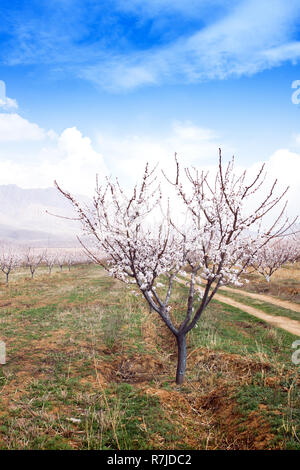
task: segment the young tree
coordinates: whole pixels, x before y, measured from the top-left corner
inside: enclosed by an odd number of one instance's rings
[[[65,254],[65,263],[68,267],[69,273],[71,270],[71,266],[72,266],[78,263],[79,257],[78,258],[78,254],[75,250],[73,251],[67,251]]]
[[[65,250],[61,249],[58,249],[56,253],[56,262],[60,268],[61,273],[62,272],[64,264],[68,263],[67,262],[67,254]]]
[[[8,245],[2,245],[0,251],[0,267],[1,271],[5,274],[6,278],[6,282],[8,285],[9,280],[9,276],[12,271],[17,267],[19,266],[20,262],[20,254],[18,249],[16,246]]]
[[[65,255],[65,262],[68,267],[68,270],[71,271],[71,267],[75,265],[91,263],[91,259],[84,253],[75,249],[72,251],[67,251]]]
[[[34,250],[33,248],[29,247],[25,249],[25,252],[23,258],[23,262],[26,267],[28,267],[31,273],[31,278],[33,279],[36,270],[42,262],[44,259],[45,253],[40,251]]]
[[[51,275],[52,270],[56,262],[56,254],[51,252],[47,250],[45,250],[43,259],[46,266],[48,267],[49,275]]]
[[[177,340],[178,356],[176,382],[182,385],[186,367],[186,336],[197,323],[203,312],[221,285],[238,282],[240,276],[245,270],[258,250],[288,229],[288,222],[280,224],[283,214],[283,209],[270,228],[263,230],[260,222],[282,199],[286,191],[278,197],[274,197],[275,182],[268,193],[251,213],[247,213],[247,203],[260,188],[263,170],[263,166],[251,183],[246,183],[246,172],[238,176],[234,174],[233,159],[224,170],[220,151],[218,172],[213,185],[209,182],[209,175],[193,170],[185,169],[186,182],[182,182],[179,164],[175,155],[177,172],[174,183],[167,179],[175,189],[178,200],[177,205],[181,202],[185,212],[185,217],[177,217],[178,222],[172,220],[169,207],[163,211],[161,188],[157,181],[156,168],[150,171],[147,163],[141,183],[134,187],[130,197],[121,187],[118,180],[107,179],[106,185],[102,186],[97,182],[92,207],[82,207],[73,196],[61,189],[55,181],[56,187],[73,205],[82,223],[83,231],[89,242],[80,241],[91,258],[108,270],[111,275],[127,283],[133,283],[138,287],[152,310],[156,311]],[[186,274],[184,269],[188,263],[192,274],[188,281],[187,307],[182,320],[179,324],[172,319],[170,299],[177,274]],[[167,288],[163,295],[158,293],[158,280],[161,275],[168,276]],[[252,247],[248,245],[250,226],[253,232],[255,226],[256,233],[252,240]],[[107,262],[103,262],[103,254],[107,255]],[[201,282],[203,287],[197,288],[197,282]],[[164,187],[169,183],[164,180]]]

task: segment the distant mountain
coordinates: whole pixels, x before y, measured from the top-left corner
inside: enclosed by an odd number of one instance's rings
[[[59,218],[51,214],[67,217],[71,217],[75,216],[72,206],[67,199],[62,196],[55,188],[37,189],[23,189],[15,185],[0,185],[0,240],[43,246],[72,246],[77,245],[76,235],[80,233],[80,226],[78,222]],[[82,202],[88,202],[88,198],[82,196],[78,198]]]

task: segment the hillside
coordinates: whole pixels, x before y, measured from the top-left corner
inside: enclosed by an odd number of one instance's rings
[[[76,244],[76,235],[79,231],[78,223],[57,217],[55,215],[70,217],[74,215],[72,207],[68,201],[54,188],[36,189],[23,189],[15,185],[0,185],[0,240],[18,243],[29,243],[38,246],[70,246]],[[81,201],[87,202],[87,198],[80,197]]]

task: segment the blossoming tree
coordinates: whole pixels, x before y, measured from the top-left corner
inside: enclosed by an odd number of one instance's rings
[[[167,176],[159,185],[156,168],[150,171],[147,163],[141,182],[128,195],[117,180],[107,179],[105,185],[96,184],[92,207],[82,207],[73,196],[64,190],[55,182],[56,187],[73,205],[82,223],[84,237],[81,242],[92,259],[103,266],[113,276],[138,288],[151,308],[158,314],[177,340],[178,355],[176,383],[183,384],[186,366],[186,336],[195,326],[220,286],[230,283],[236,284],[256,253],[274,238],[285,232],[291,225],[287,220],[283,221],[284,208],[268,229],[263,227],[262,220],[283,198],[286,192],[274,197],[276,182],[257,204],[256,208],[249,212],[248,203],[259,192],[263,178],[263,166],[253,180],[248,182],[246,172],[235,176],[233,159],[224,169],[220,150],[218,172],[212,184],[208,173],[200,173],[194,169],[186,169],[182,174],[175,154],[176,175],[173,181]],[[188,286],[186,308],[179,322],[172,317],[171,294],[178,276],[185,275],[187,265],[191,274],[186,277]],[[167,185],[174,188],[177,199],[176,206],[185,212],[173,216],[169,204],[165,204],[161,188],[165,190]],[[168,279],[164,290],[159,287],[162,274]],[[250,233],[255,233],[249,243]]]
[[[288,262],[292,263],[298,260],[300,255],[299,242],[295,238],[291,237],[286,237],[282,238],[273,240],[256,253],[251,264],[256,271],[265,277],[266,281],[270,282],[272,275],[281,267]]]

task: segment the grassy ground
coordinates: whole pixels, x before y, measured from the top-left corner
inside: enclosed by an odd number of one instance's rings
[[[40,270],[33,282],[21,272],[14,275],[9,286],[0,285],[0,338],[7,343],[8,364],[0,367],[0,449],[288,449],[300,449],[300,420],[299,367],[291,362],[293,335],[272,327],[234,308],[225,306],[215,301],[209,306],[199,324],[188,337],[188,364],[185,384],[179,388],[174,382],[176,363],[175,341],[155,313],[151,313],[140,296],[136,297],[122,284],[110,278],[98,266],[83,266],[50,275]],[[184,306],[185,287],[178,284],[172,300],[172,315],[178,319]]]

